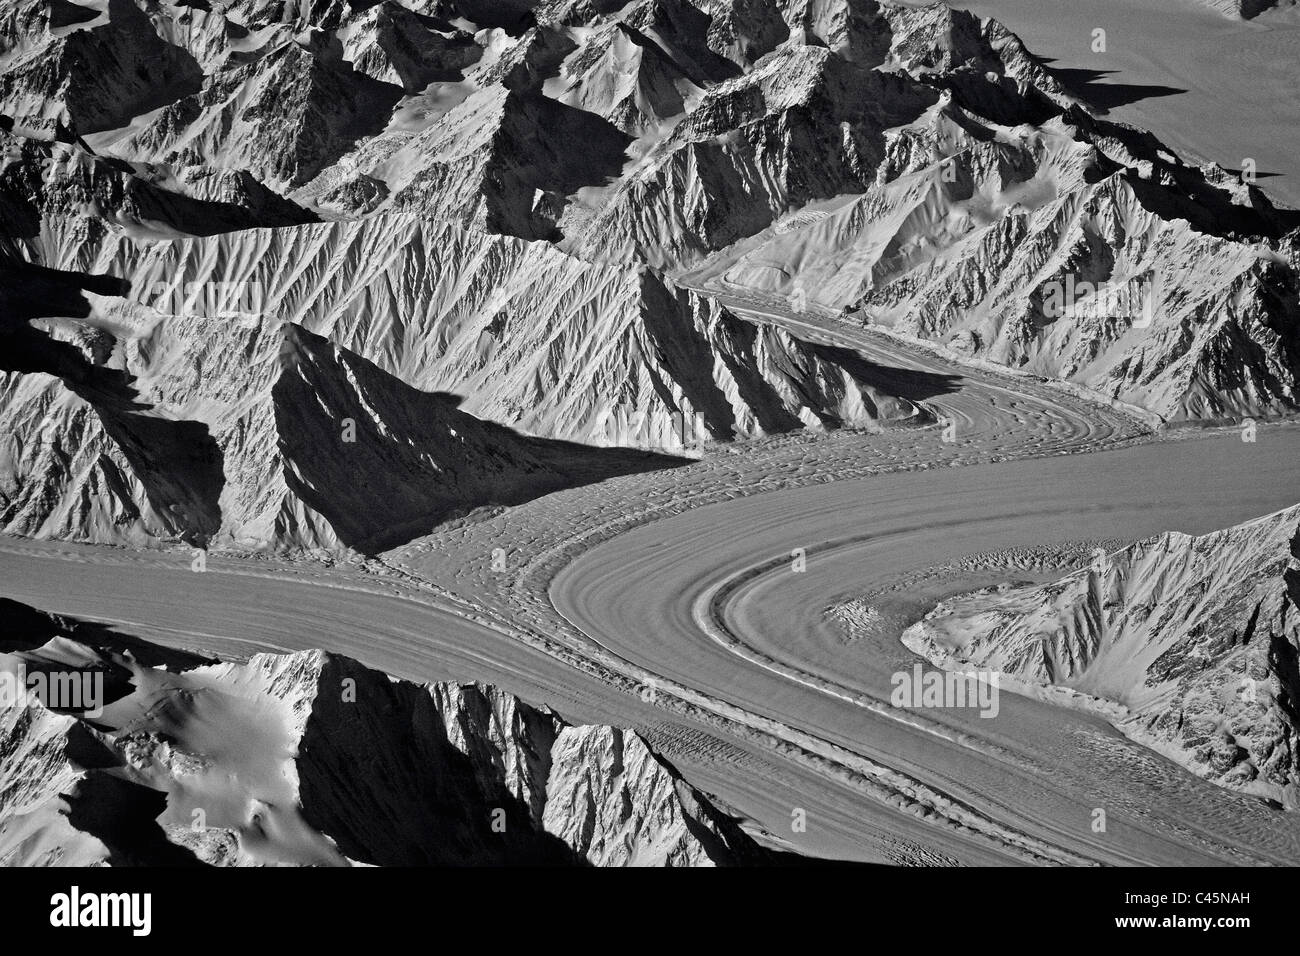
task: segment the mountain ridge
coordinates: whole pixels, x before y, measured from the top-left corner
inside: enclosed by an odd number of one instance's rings
[[[1056,702],[1094,703],[1120,730],[1220,785],[1265,797],[1292,809],[1300,809],[1300,672],[1295,669],[1300,639],[1300,509],[1299,505],[1234,527],[1199,536],[1170,532],[1109,554],[1097,552],[1090,567],[1048,585],[1003,586],[962,595],[941,603],[901,636],[905,646],[939,666],[961,669],[971,666],[1003,673],[1027,693],[1047,689]]]
[[[19,623],[27,639],[17,651],[7,641],[0,659],[5,677],[44,669],[106,675],[102,714],[94,717],[52,708],[50,700],[7,701],[0,711],[0,863],[7,865],[502,865],[690,866],[771,863],[796,859],[759,844],[732,818],[691,785],[635,731],[600,725],[577,726],[487,684],[447,682],[420,685],[390,678],[347,658],[321,651],[254,655],[245,662],[225,662],[160,648],[108,629],[45,614],[0,598],[10,635]]]

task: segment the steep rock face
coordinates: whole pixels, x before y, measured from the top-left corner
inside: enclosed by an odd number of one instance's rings
[[[115,280],[35,267],[11,260],[0,265],[0,302],[5,322],[0,331],[5,418],[13,424],[0,451],[0,512],[4,524],[16,533],[80,537],[90,528],[104,529],[108,537],[141,545],[158,535],[202,544],[220,525],[218,498],[222,482],[221,454],[205,424],[173,415],[141,397],[131,375],[123,370],[114,335],[101,325],[80,323],[92,313],[84,290],[120,295],[124,290]],[[26,324],[29,318],[52,314],[61,320],[43,329]]]
[[[82,143],[66,144],[39,140],[0,131],[0,221],[7,237],[34,237],[39,234],[42,220],[81,218],[85,237],[98,237],[116,226],[142,236],[209,235],[252,227],[297,224],[313,221],[316,216],[263,185],[247,171],[196,169],[177,177],[168,167],[127,163],[98,156]]]
[[[140,113],[167,104],[179,94],[194,91],[202,81],[203,71],[189,52],[160,38],[154,21],[168,15],[158,10],[152,18],[131,0],[108,0],[97,8],[23,0],[12,5],[5,26],[3,68],[0,72],[0,112],[13,118],[22,129],[51,133],[60,128],[81,135],[115,127]]]
[[[77,828],[70,820],[70,807],[57,805],[57,795],[74,792],[87,781],[87,764],[94,766],[96,756],[108,755],[101,742],[73,718],[40,708],[0,707],[0,821],[0,866],[81,866],[100,865],[113,853],[105,839]]]
[[[1300,808],[1300,587],[1300,505],[1242,525],[1198,537],[1171,532],[1108,555],[1098,554],[1092,566],[1050,585],[986,589],[942,603],[902,636],[906,646],[944,666],[972,666],[999,671],[1031,686],[1051,685],[1123,705],[1112,717],[1121,729],[1215,782]]]
[[[905,383],[855,354],[805,343],[774,327],[750,325],[710,300],[670,287],[645,269],[603,270],[544,247],[431,225],[409,216],[241,234],[211,240],[153,243],[111,238],[83,269],[140,277],[130,297],[77,293],[61,314],[81,320],[10,334],[33,350],[31,363],[5,365],[7,444],[1,515],[9,532],[143,543],[152,538],[243,548],[381,548],[423,531],[450,514],[486,505],[515,503],[563,487],[676,462],[671,457],[603,447],[641,444],[680,454],[684,444],[812,428],[861,427],[930,420]],[[119,443],[118,422],[182,437],[193,432],[201,463],[176,472],[157,457],[177,444]],[[107,397],[78,383],[88,377],[110,389]],[[46,248],[64,247],[62,234],[45,235]]]
[[[292,324],[285,329],[279,358],[283,369],[270,394],[287,491],[328,522],[332,538],[358,550],[376,552],[409,539],[454,513],[485,504],[517,504],[554,490],[621,473],[662,467],[671,461],[659,456],[586,447],[524,436],[459,411],[455,395],[420,393],[359,358]]]
[[[635,733],[608,727],[577,727],[487,685],[444,683],[422,686],[394,680],[351,661],[321,652],[255,656],[246,663],[219,663],[156,649],[110,631],[72,627],[73,637],[39,638],[66,625],[9,601],[3,608],[9,621],[26,621],[34,636],[27,649],[0,656],[8,673],[58,661],[119,671],[127,676],[96,719],[53,713],[40,702],[0,709],[0,860],[7,864],[106,863],[392,865],[540,863],[570,865],[727,865],[772,862],[776,859],[688,784]]]
[[[628,24],[617,22],[605,28],[599,40],[586,43],[564,63],[563,76],[554,95],[562,102],[604,118],[620,130],[632,136],[652,135],[660,126],[684,114],[688,100],[701,94],[701,86],[678,63],[647,36]]]
[[[543,827],[597,866],[707,866],[722,863],[762,863],[765,857],[733,821],[718,812],[654,753],[640,736],[610,726],[563,727],[553,746]]]
[[[561,222],[561,230],[581,234],[572,246],[580,253],[593,258],[621,248],[660,267],[691,260],[762,230],[783,212],[813,200],[862,191],[874,179],[883,151],[883,129],[912,119],[934,101],[934,92],[889,74],[857,69],[821,47],[791,46],[769,56],[747,74],[711,87],[682,122],[624,177],[605,205],[585,222],[575,216]]]
[[[1227,191],[1211,174],[1164,165],[1155,146],[1073,111],[1031,132],[981,123],[948,99],[915,123],[890,132],[880,179],[860,197],[786,220],[729,250],[695,271],[696,282],[757,288],[784,298],[803,290],[813,306],[852,310],[866,321],[908,336],[938,341],[959,354],[977,356],[1083,385],[1172,419],[1291,413],[1298,402],[1297,359],[1300,355],[1296,268],[1300,253],[1290,214]]]
[[[96,0],[88,5],[15,3],[0,16],[0,208],[11,257],[55,271],[116,278],[129,289],[22,315],[56,322],[19,335],[25,359],[5,364],[0,520],[12,532],[140,543],[162,540],[260,547],[372,547],[457,510],[520,500],[524,475],[555,488],[554,462],[487,428],[488,421],[541,439],[668,449],[803,428],[866,427],[927,420],[924,396],[866,360],[741,321],[711,297],[717,291],[788,298],[980,358],[1063,379],[1177,420],[1294,413],[1300,365],[1299,220],[1223,170],[1186,166],[1152,136],[1091,116],[1001,25],[939,4],[918,7],[861,0],[561,0],[511,3],[242,0],[200,7],[143,0]],[[392,527],[349,527],[356,502],[334,478],[341,460],[289,448],[286,395],[319,397],[312,422],[291,421],[317,442],[345,417],[360,423],[381,408],[402,430],[360,429],[356,446],[370,482],[401,500]],[[397,380],[360,397],[341,352],[307,385],[280,380],[280,329],[288,323],[327,340]],[[424,419],[484,438],[448,452],[413,424]],[[1052,286],[1079,282],[1108,290],[1055,309]],[[398,386],[456,397],[460,404],[427,409]]]
[[[98,709],[129,696],[131,671],[123,662],[131,659],[148,668],[183,668],[205,663],[195,655],[157,647],[88,622],[51,615],[0,597],[0,616],[4,637],[0,639],[0,866],[193,865],[193,855],[168,841],[156,819],[166,802],[162,794],[116,772],[123,760],[94,718]],[[53,688],[70,676],[87,692],[75,701],[50,696]]]
[[[421,392],[295,325],[278,330],[232,326],[198,352],[178,351],[159,328],[120,344],[107,335],[106,351],[129,351],[126,366],[140,369],[140,377],[89,362],[82,353],[57,339],[32,332],[33,350],[49,368],[44,373],[11,376],[7,415],[45,419],[44,443],[14,442],[5,458],[4,518],[7,531],[39,536],[67,536],[141,544],[178,538],[203,547],[217,542],[239,546],[376,550],[426,529],[451,513],[486,505],[517,503],[555,489],[673,463],[666,457],[632,451],[596,449],[523,436],[459,411],[455,397]],[[226,362],[226,375],[214,392],[215,379],[201,377],[203,366]],[[103,395],[77,377],[103,380],[116,390]],[[72,355],[67,371],[55,363]]]
[[[1039,122],[1073,102],[1066,89],[1053,74],[1045,70],[1015,35],[996,20],[986,19],[939,3],[920,7],[889,4],[882,9],[890,34],[887,63],[895,64],[939,88],[949,91],[963,106],[990,119],[1006,122]]]
[[[437,220],[467,223],[491,232],[531,239],[556,238],[555,219],[547,197],[562,197],[617,174],[629,139],[604,120],[534,93],[520,92],[499,85],[470,96],[447,114],[442,123],[417,136],[399,152],[385,159],[388,168],[407,168],[401,179],[387,181],[394,194],[388,209],[434,216]],[[582,153],[571,157],[568,147],[576,141],[585,144]]]
[[[357,72],[342,57],[337,40],[320,40],[314,43],[288,42],[255,62],[220,74],[200,91],[178,100],[156,113],[146,125],[119,141],[104,137],[99,142],[115,154],[183,167],[202,166],[247,170],[272,187],[283,188],[302,185],[343,154],[357,139],[379,132],[385,115],[401,95],[401,89]]]
[[[392,0],[384,0],[348,22],[339,32],[343,45],[343,59],[352,63],[357,71],[378,81],[400,86],[408,93],[417,93],[433,81],[457,79],[482,56],[482,48],[476,45],[471,34],[456,29],[444,30],[437,21],[422,16]]]

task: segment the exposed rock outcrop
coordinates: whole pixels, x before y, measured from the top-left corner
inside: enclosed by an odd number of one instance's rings
[[[924,399],[945,383],[900,384],[893,370],[739,317],[715,297],[737,292],[862,322],[972,358],[1059,379],[1171,421],[1293,415],[1300,403],[1300,217],[1225,169],[1188,166],[1153,136],[1094,115],[1001,24],[938,4],[920,7],[863,0],[554,0],[488,4],[464,0],[294,3],[260,0],[197,5],[142,0],[45,4],[23,1],[0,14],[0,221],[5,225],[3,294],[27,303],[6,317],[0,372],[0,528],[13,533],[145,544],[173,541],[243,548],[382,548],[452,515],[667,460],[601,454],[610,445],[665,452],[800,429],[876,428],[930,421]],[[387,522],[354,521],[356,499],[339,480],[343,419],[358,425],[352,467],[396,502]],[[532,439],[577,443],[582,476],[558,466]],[[285,327],[311,346],[296,373],[280,362]],[[38,304],[32,274],[85,291]]]
[[[57,713],[40,700],[5,701],[0,710],[0,865],[205,864],[220,865],[467,865],[512,864],[678,866],[762,864],[781,860],[688,783],[635,732],[603,726],[576,726],[488,685],[448,683],[421,685],[391,679],[352,660],[318,651],[253,657],[245,663],[220,663],[157,648],[109,630],[62,620],[4,600],[6,633],[25,633],[24,649],[0,654],[0,679],[51,668],[78,668],[109,675],[102,715]]]
[[[1046,586],[1009,586],[983,590],[943,602],[902,636],[908,647],[942,666],[990,669],[1012,677],[1024,687],[1058,687],[1092,699],[1124,732],[1164,753],[1212,781],[1300,808],[1300,506],[1199,538],[1172,532],[1096,558],[1091,567]]]

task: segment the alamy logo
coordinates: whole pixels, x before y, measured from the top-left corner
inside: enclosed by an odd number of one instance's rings
[[[157,281],[148,287],[149,304],[152,308],[174,315],[199,315],[209,318],[233,319],[242,325],[257,326],[266,312],[266,299],[262,283],[254,281],[214,281],[175,283]]]
[[[35,155],[35,150],[25,151],[19,143],[15,142],[10,144],[0,156],[4,159],[13,162],[33,161],[41,170],[40,178],[45,185],[53,185],[61,179],[69,177],[76,167],[76,155],[67,147],[59,143],[50,144],[50,153],[43,155]]]
[[[893,686],[890,701],[895,708],[956,708],[979,707],[981,718],[995,718],[999,711],[999,673],[995,671],[969,670],[965,671],[927,671],[917,662],[911,672],[899,671],[894,673],[890,681]]]
[[[1044,314],[1051,319],[1084,315],[1108,314],[1128,318],[1134,328],[1146,328],[1151,326],[1156,315],[1159,285],[1154,271],[1125,282],[1102,282],[1078,281],[1073,273],[1067,274],[1064,279],[1053,279],[1042,287],[1042,306]]]
[[[56,893],[51,898],[50,925],[57,928],[100,927],[130,927],[136,937],[150,936],[152,902],[150,893],[82,893],[75,884],[68,893]]]
[[[104,704],[104,675],[103,671],[77,670],[43,670],[30,673],[20,664],[16,670],[0,670],[0,708],[43,706],[47,709],[77,713],[92,720],[102,716]]]

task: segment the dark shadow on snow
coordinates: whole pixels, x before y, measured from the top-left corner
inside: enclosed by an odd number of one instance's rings
[[[1071,93],[1093,106],[1103,110],[1109,110],[1139,102],[1147,99],[1173,96],[1188,92],[1185,88],[1154,84],[1133,84],[1108,82],[1104,78],[1118,71],[1083,69],[1053,69],[1053,73]]]
[[[362,553],[376,554],[429,532],[437,525],[482,507],[517,505],[562,489],[595,483],[609,478],[690,464],[692,459],[638,449],[595,447],[567,441],[529,436],[460,410],[461,398],[447,393],[419,391],[360,356],[296,325],[285,327],[284,371],[271,391],[287,487],[327,520],[341,542]]]
[[[0,653],[23,653],[39,649],[53,639],[65,638],[101,652],[130,656],[143,666],[164,668],[175,673],[214,663],[215,659],[183,650],[173,649],[141,639],[103,624],[67,615],[49,613],[10,598],[0,596]]]
[[[961,375],[900,368],[878,363],[851,349],[827,345],[810,343],[810,349],[821,358],[843,368],[860,384],[870,386],[883,392],[913,402],[921,402],[934,397],[956,393],[960,389]]]
[[[205,423],[161,417],[150,404],[140,401],[132,374],[103,364],[111,356],[114,340],[110,332],[87,325],[92,359],[88,359],[81,349],[28,324],[33,318],[87,319],[92,309],[83,292],[89,291],[103,295],[126,295],[130,285],[117,277],[60,271],[0,256],[0,370],[27,374],[42,373],[54,376],[95,410],[108,436],[116,443],[145,492],[154,511],[168,526],[167,531],[194,545],[204,546],[220,525],[219,496],[224,485],[223,456]],[[103,462],[108,480],[122,479],[111,462]]]
[[[1031,59],[1060,81],[1070,94],[1099,109],[1106,111],[1147,99],[1171,96],[1186,93],[1187,89],[1158,84],[1136,84],[1109,82],[1104,79],[1119,71],[1082,68],[1053,67],[1049,65],[1058,61],[1052,58],[1031,55]]]

